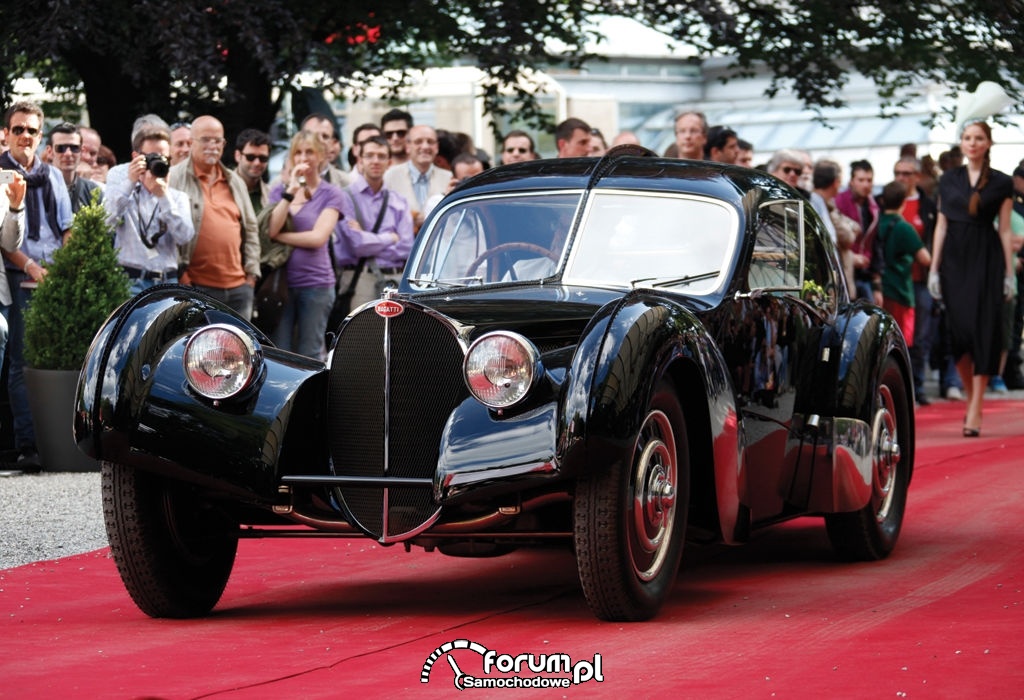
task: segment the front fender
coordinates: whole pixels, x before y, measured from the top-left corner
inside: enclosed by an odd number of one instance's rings
[[[266,336],[218,302],[185,287],[167,286],[145,291],[118,309],[96,335],[80,375],[75,420],[75,435],[81,449],[95,458],[151,470],[266,502],[275,498],[280,473],[293,464],[318,473],[327,473],[326,437],[314,433],[326,423],[317,413],[325,404],[325,369],[322,363],[272,348]],[[240,395],[218,403],[193,393],[185,380],[182,358],[185,344],[193,331],[213,323],[228,323],[250,334],[263,350],[264,358],[253,385]]]
[[[657,381],[665,375],[672,377],[686,416],[691,456],[700,456],[700,463],[693,464],[693,482],[701,485],[701,493],[694,495],[711,503],[709,515],[728,542],[732,540],[740,513],[737,482],[739,447],[737,412],[724,358],[698,318],[686,308],[649,293],[636,293],[625,298],[622,304],[594,322],[574,359],[566,388],[565,434],[571,449],[566,452],[565,466],[567,472],[607,468],[616,462],[632,460],[633,447]]]

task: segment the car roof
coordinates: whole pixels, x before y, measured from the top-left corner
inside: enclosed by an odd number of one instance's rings
[[[742,209],[770,198],[799,198],[799,194],[780,180],[762,171],[718,163],[661,157],[643,148],[628,146],[613,149],[603,157],[544,159],[500,166],[488,170],[468,180],[453,193],[453,198],[493,193],[506,193],[523,191],[577,189],[593,187],[688,193],[709,196],[729,202]]]

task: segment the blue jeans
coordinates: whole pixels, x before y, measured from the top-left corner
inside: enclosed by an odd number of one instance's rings
[[[21,287],[21,283],[29,278],[22,271],[9,269],[7,271],[13,303],[6,308],[9,334],[6,350],[9,354],[8,392],[13,421],[14,443],[16,449],[20,450],[30,447],[34,448],[36,443],[32,418],[24,376],[24,313],[33,291]]]
[[[234,288],[219,288],[194,285],[196,289],[225,304],[231,308],[246,321],[250,321],[252,317],[254,294],[254,288],[247,283]]]
[[[324,339],[328,319],[335,295],[334,286],[321,286],[319,287],[288,287],[288,299],[283,309],[280,322],[272,335],[273,343],[280,348],[320,360],[324,352]]]

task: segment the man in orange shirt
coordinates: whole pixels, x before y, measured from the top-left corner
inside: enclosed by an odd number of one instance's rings
[[[193,144],[188,158],[170,169],[169,186],[186,192],[191,202],[193,222],[196,235],[190,243],[182,247],[179,265],[182,270],[180,282],[194,286],[201,291],[226,304],[247,320],[252,316],[254,288],[260,273],[260,247],[256,218],[245,182],[239,175],[222,164],[221,159],[225,142],[223,123],[211,116],[201,116],[192,123]]]

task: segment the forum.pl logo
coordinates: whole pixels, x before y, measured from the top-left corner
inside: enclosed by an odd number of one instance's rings
[[[431,678],[431,670],[438,659],[445,657],[448,665],[454,674],[454,686],[460,690],[486,688],[565,688],[591,681],[602,682],[604,679],[601,654],[597,653],[592,659],[573,662],[569,655],[564,653],[546,654],[523,653],[516,655],[502,654],[466,639],[457,639],[442,645],[433,651],[424,662],[421,673],[421,683],[428,683]],[[476,658],[470,651],[480,656],[478,667]],[[477,668],[481,668],[480,675],[475,675]],[[458,654],[453,652],[467,650]]]

